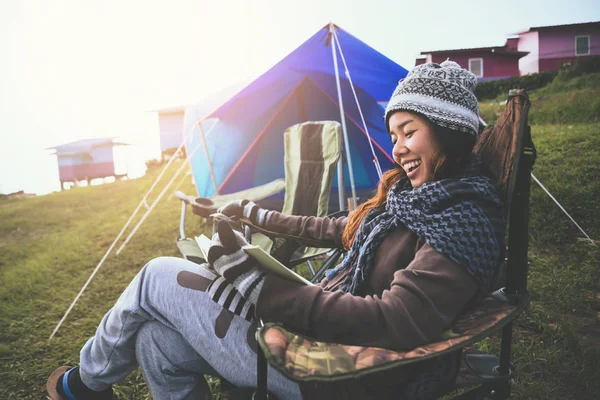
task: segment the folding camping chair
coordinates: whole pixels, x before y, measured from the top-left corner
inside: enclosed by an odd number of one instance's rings
[[[275,187],[285,186],[285,191],[282,212],[287,214],[323,217],[327,215],[332,182],[341,151],[342,142],[341,125],[335,121],[320,121],[318,122],[307,122],[291,126],[284,133],[284,151],[285,181],[279,180]],[[238,199],[247,199],[257,201],[274,193],[270,189],[272,183],[265,186],[214,198],[196,198],[177,191],[176,195],[182,202],[182,211],[180,223],[180,236],[177,241],[177,245],[184,258],[197,263],[205,262],[195,239],[187,238],[184,230],[187,204],[191,206],[194,213],[207,219],[220,206],[231,200]],[[271,252],[277,258],[292,268],[307,261],[310,272],[314,279],[337,259],[342,252],[334,252],[334,257],[317,272],[310,263],[311,259],[326,253],[331,250],[302,246],[292,239],[277,238],[268,231],[257,229],[257,234],[253,235],[252,242]]]
[[[509,94],[507,105],[503,115],[495,126],[486,129],[480,136],[473,151],[481,157],[497,184],[504,201],[508,225],[508,249],[505,263],[506,273],[506,286],[478,301],[476,305],[458,316],[450,328],[442,334],[437,341],[403,352],[382,349],[322,342],[289,331],[274,323],[268,323],[257,330],[257,339],[259,344],[257,372],[257,387],[252,399],[267,399],[267,362],[295,382],[313,382],[319,391],[327,390],[327,382],[353,379],[376,373],[392,373],[396,369],[462,349],[502,330],[500,355],[463,352],[461,370],[454,386],[445,389],[447,394],[459,387],[476,387],[454,398],[467,399],[485,398],[506,399],[510,394],[510,383],[515,374],[515,369],[510,362],[512,323],[529,304],[529,294],[527,290],[528,215],[529,205],[530,175],[535,159],[535,149],[532,142],[527,117],[530,104],[527,94],[521,90],[512,90]],[[340,395],[332,391],[330,396]]]

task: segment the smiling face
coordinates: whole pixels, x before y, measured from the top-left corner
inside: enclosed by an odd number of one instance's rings
[[[440,152],[439,146],[432,131],[432,127],[426,119],[417,114],[406,111],[398,111],[391,115],[389,119],[389,129],[392,141],[394,145],[392,154],[395,162],[402,167],[410,181],[413,188],[418,188],[426,182],[434,181],[434,162],[437,156]]]

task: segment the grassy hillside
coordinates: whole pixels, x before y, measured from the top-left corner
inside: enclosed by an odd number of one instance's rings
[[[156,169],[143,178],[20,200],[0,199],[0,399],[43,399],[46,376],[58,365],[78,363],[78,350],[93,333],[102,316],[145,262],[159,255],[179,255],[174,242],[178,234],[179,203],[171,194],[182,180],[178,180],[120,256],[111,255],[90,285],[52,342],[48,342],[48,336],[157,175]],[[600,388],[600,250],[588,242],[534,182],[532,188],[530,234],[530,288],[533,298],[532,307],[519,319],[513,350],[513,361],[519,368],[513,391],[513,399],[592,399]],[[549,189],[593,238],[600,238],[600,187],[597,182],[600,172],[600,122],[586,115],[582,122],[546,121],[532,125],[532,133],[538,152],[534,173]],[[580,93],[598,87],[535,92],[532,117],[535,121],[549,103],[537,102],[536,96],[553,97],[560,107],[568,108],[570,96],[586,96],[592,103],[600,96]],[[145,399],[149,397],[139,370],[115,388],[122,399]],[[192,216],[188,221],[188,231],[198,233],[203,229]],[[478,343],[481,348],[498,348],[497,337]],[[184,180],[181,189],[190,193],[195,192],[188,178]],[[496,102],[482,105],[483,109],[496,106]],[[160,187],[147,203],[152,203]]]
[[[180,204],[171,194],[182,181],[178,179],[119,257],[113,253],[106,261],[53,340],[48,342],[49,335],[159,173],[155,169],[143,178],[99,186],[83,188],[22,200],[5,200],[0,203],[0,308],[0,399],[43,399],[45,380],[49,371],[61,364],[78,364],[78,350],[93,333],[102,316],[145,262],[160,255],[178,255],[175,243],[178,232]],[[123,399],[142,399],[146,392],[141,375],[137,374],[118,388]],[[151,204],[170,177],[168,172],[147,202]],[[179,187],[189,193],[195,193],[188,176]],[[138,221],[146,209],[142,208],[130,228]],[[194,218],[190,218],[188,229],[197,231],[193,224]],[[169,171],[174,172],[178,166],[172,165]]]
[[[600,260],[600,248],[590,244],[538,185],[532,181],[530,217],[529,289],[532,295],[532,305],[519,320],[513,351],[513,361],[520,369],[514,388],[515,399],[593,399],[600,390]],[[600,187],[597,182],[600,175],[600,123],[565,125],[532,125],[532,134],[537,150],[537,159],[533,173],[559,201],[590,236],[595,239],[600,238]],[[482,347],[498,348],[498,339],[481,342]]]
[[[563,74],[559,74],[550,85],[529,94],[532,104],[529,120],[531,124],[555,124],[559,125],[566,124],[596,122],[600,121],[600,73],[584,75],[570,79]],[[495,123],[505,106],[506,96],[499,96],[496,100],[479,103],[482,117],[487,123]]]

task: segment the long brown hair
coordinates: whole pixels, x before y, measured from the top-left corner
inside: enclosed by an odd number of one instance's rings
[[[441,151],[435,155],[433,162],[433,172],[434,180],[440,180],[454,176],[464,169],[470,160],[473,147],[475,143],[475,139],[474,135],[464,132],[455,130],[435,124],[423,116],[430,124],[434,137]],[[345,249],[350,249],[358,231],[361,222],[365,216],[371,209],[376,208],[382,205],[386,202],[388,192],[396,182],[398,182],[405,174],[404,170],[397,164],[394,168],[384,173],[378,185],[375,195],[357,207],[354,211],[349,214],[347,224],[342,235],[342,243]]]

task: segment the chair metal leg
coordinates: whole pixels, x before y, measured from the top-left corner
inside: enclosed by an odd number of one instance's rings
[[[337,261],[341,255],[343,251],[340,249],[335,249],[331,256],[330,256],[328,260],[326,260],[315,274],[313,274],[312,278],[309,280],[313,283],[317,282],[325,271],[333,266]]]
[[[510,359],[512,339],[512,323],[509,323],[503,328],[501,340],[501,346],[499,366],[498,367],[497,372],[499,376],[507,376],[514,372],[510,368]]]
[[[257,390],[254,396],[253,395],[253,400],[268,400],[267,383],[267,361],[263,350],[259,344],[257,347]],[[263,326],[262,321],[259,321],[259,326]]]
[[[315,275],[315,271],[311,261],[309,260],[307,260],[306,263],[311,273],[311,276],[314,276]]]
[[[185,231],[185,229],[186,207],[187,205],[185,201],[182,201],[182,205],[180,221],[180,238],[178,239],[184,239],[186,238]]]
[[[489,397],[493,391],[488,385],[482,385],[459,395],[453,398],[453,400],[481,400],[485,399]]]

